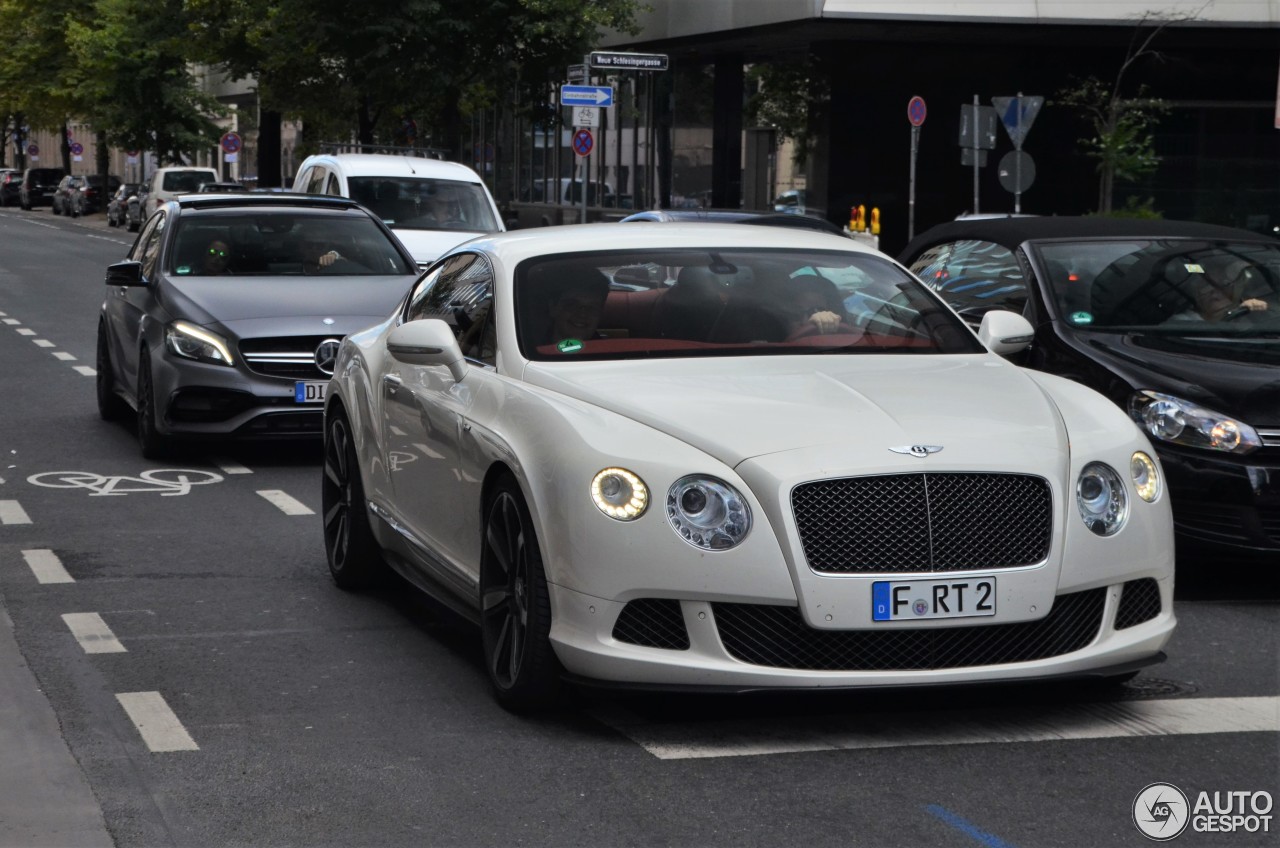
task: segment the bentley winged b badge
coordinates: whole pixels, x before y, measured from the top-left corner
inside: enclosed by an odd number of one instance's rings
[[[920,458],[926,458],[928,455],[939,452],[943,449],[943,446],[931,445],[905,445],[901,446],[893,446],[888,449],[894,452]]]

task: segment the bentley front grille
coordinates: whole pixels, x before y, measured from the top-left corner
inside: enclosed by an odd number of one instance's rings
[[[1039,620],[1005,624],[951,626],[915,629],[820,630],[809,627],[797,607],[718,603],[712,605],[719,636],[729,654],[743,662],[760,666],[818,671],[892,671],[950,669],[1031,661],[1064,655],[1087,647],[1096,637],[1101,627],[1106,591],[1105,587],[1057,596],[1050,614]]]
[[[963,570],[1012,568],[1040,563],[1048,557],[1052,532],[1052,497],[1047,481],[1037,476],[997,473],[921,473],[829,479],[802,484],[792,491],[792,507],[806,560],[814,572],[844,574],[959,571]]]

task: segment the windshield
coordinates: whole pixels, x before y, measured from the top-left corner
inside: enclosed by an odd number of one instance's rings
[[[402,256],[386,233],[365,215],[327,215],[239,213],[185,217],[179,220],[169,261],[169,272],[181,276],[211,276],[234,275],[272,276],[308,274],[357,276],[414,274],[416,267]]]
[[[349,179],[349,190],[352,198],[372,211],[390,227],[401,229],[491,232],[499,228],[484,188],[481,184],[450,180],[409,177],[354,177]]]
[[[838,251],[744,250],[673,251],[656,249],[556,256],[524,261],[515,272],[515,304],[521,349],[530,359],[629,359],[659,356],[710,356],[884,353],[979,353],[984,349],[960,320],[916,280],[878,255]]]
[[[1173,335],[1273,335],[1280,330],[1280,244],[1178,239],[1132,239],[1128,240],[1040,244],[1036,250],[1060,317],[1071,326],[1096,330],[1139,331]]]

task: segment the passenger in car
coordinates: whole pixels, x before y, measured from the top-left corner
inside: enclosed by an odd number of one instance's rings
[[[600,337],[597,331],[610,285],[608,277],[593,266],[564,272],[559,278],[544,284],[548,318],[548,330],[544,337],[546,342],[557,344],[568,341],[583,341]]]

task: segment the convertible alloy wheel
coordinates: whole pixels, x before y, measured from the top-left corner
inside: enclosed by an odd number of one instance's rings
[[[549,595],[538,545],[529,512],[516,482],[508,476],[498,484],[485,513],[482,557],[480,571],[481,631],[486,668],[500,703],[507,709],[522,712],[550,705],[559,694],[560,668],[549,639],[551,620]]]
[[[96,397],[99,414],[102,420],[113,421],[122,418],[127,408],[126,403],[115,393],[115,384],[105,327],[100,323],[98,330],[95,367],[96,371]]]
[[[171,448],[171,441],[156,430],[155,421],[156,413],[150,356],[149,351],[144,348],[139,359],[137,402],[137,435],[143,458],[156,459],[166,456]]]
[[[324,537],[327,561],[334,582],[342,589],[363,589],[373,584],[384,567],[379,549],[372,533],[349,422],[340,409],[329,420],[325,430],[321,492]]]

